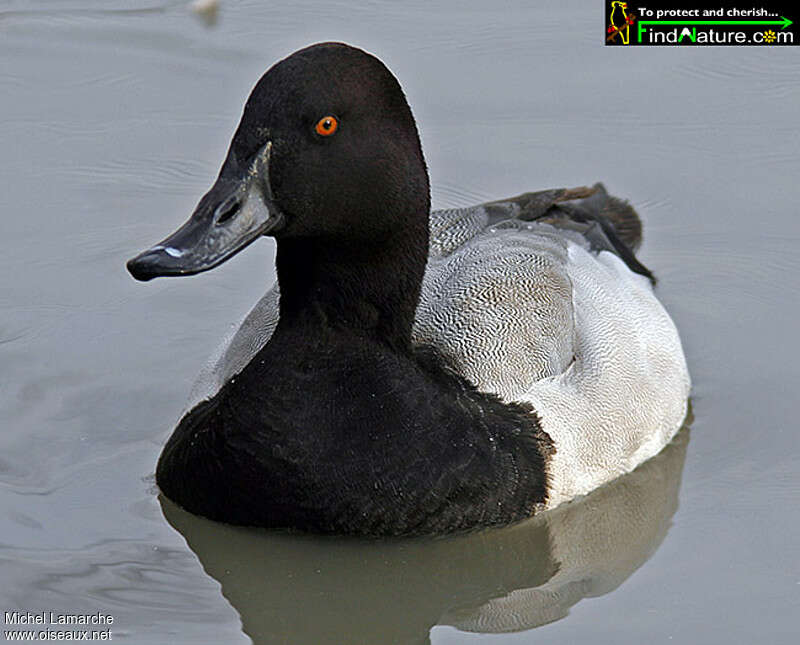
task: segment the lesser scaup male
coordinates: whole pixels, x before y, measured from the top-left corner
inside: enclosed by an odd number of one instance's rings
[[[689,378],[676,328],[653,294],[649,273],[632,255],[641,231],[636,214],[601,189],[553,190],[465,209],[430,213],[428,176],[413,116],[397,80],[376,57],[341,43],[323,43],[303,49],[274,65],[253,88],[218,179],[183,228],[127,263],[136,279],[197,273],[218,265],[262,235],[276,237],[279,293],[268,293],[221,355],[218,366],[224,382],[183,416],[160,456],[156,476],[162,493],[191,512],[237,524],[371,535],[433,534],[511,523],[587,492],[655,455],[679,429],[686,411]]]

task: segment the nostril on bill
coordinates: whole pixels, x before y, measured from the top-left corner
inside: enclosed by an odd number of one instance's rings
[[[240,208],[240,203],[238,200],[231,198],[222,203],[217,210],[216,226],[224,224],[236,215]]]

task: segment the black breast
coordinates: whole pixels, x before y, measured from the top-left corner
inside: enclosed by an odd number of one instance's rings
[[[236,524],[294,528],[318,532],[374,535],[435,534],[510,523],[529,517],[547,499],[546,464],[553,446],[530,407],[504,404],[492,395],[481,393],[449,369],[431,349],[420,350],[416,357],[400,356],[361,338],[328,339],[313,352],[280,351],[292,344],[268,344],[241,373],[211,400],[200,404],[186,415],[164,449],[157,470],[157,483],[168,497],[196,514]]]

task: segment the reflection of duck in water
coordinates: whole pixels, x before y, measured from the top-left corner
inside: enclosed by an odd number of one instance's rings
[[[244,631],[256,645],[279,642],[304,643],[429,643],[429,632],[434,625],[450,625],[465,631],[487,633],[522,631],[561,619],[583,598],[605,595],[618,587],[653,554],[664,538],[678,505],[678,495],[689,432],[685,428],[664,451],[635,470],[585,497],[516,526],[444,539],[412,539],[372,541],[283,534],[218,524],[187,513],[162,496],[160,500],[167,520],[180,531],[208,574],[220,582],[223,595],[240,614]]]
[[[612,40],[618,33],[622,40],[623,44],[627,45],[629,42],[629,29],[632,21],[628,16],[626,12],[627,6],[627,2],[616,0],[612,1],[612,9],[610,17],[610,21],[609,32],[613,33]]]

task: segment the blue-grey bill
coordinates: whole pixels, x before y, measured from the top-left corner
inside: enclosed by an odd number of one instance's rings
[[[145,281],[156,277],[190,275],[209,270],[226,261],[261,236],[277,230],[283,225],[283,217],[274,202],[269,181],[269,160],[272,146],[269,141],[254,157],[243,176],[234,180],[221,176],[202,200],[188,221],[170,236],[128,261],[127,268],[134,278]]]

